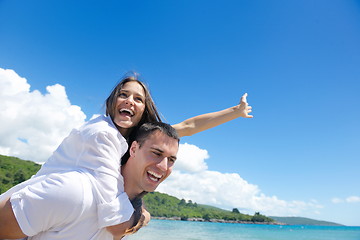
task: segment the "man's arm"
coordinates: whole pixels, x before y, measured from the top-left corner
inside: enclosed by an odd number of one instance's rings
[[[22,231],[17,221],[13,212],[11,204],[10,199],[8,199],[5,201],[0,202],[0,239],[5,238],[13,239],[22,238],[26,237],[26,236]]]
[[[177,132],[180,137],[186,136],[190,136],[199,132],[215,127],[219,125],[240,117],[248,118],[252,118],[253,116],[248,114],[251,112],[252,107],[248,105],[246,98],[248,93],[245,93],[241,98],[239,105],[232,107],[216,112],[209,113],[193,117],[186,120],[180,123],[173,125]]]

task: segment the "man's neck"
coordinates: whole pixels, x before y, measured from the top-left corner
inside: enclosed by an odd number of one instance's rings
[[[126,165],[121,167],[121,173],[123,177],[124,181],[124,190],[128,196],[130,200],[132,200],[136,198],[140,193],[141,195],[141,191],[137,191],[137,190],[136,186],[132,186],[135,185],[131,182],[131,178],[127,177]]]

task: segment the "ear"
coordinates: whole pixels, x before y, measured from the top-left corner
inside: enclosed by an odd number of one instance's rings
[[[133,141],[131,145],[129,150],[130,156],[130,157],[134,157],[136,152],[139,147],[139,143],[137,141]]]

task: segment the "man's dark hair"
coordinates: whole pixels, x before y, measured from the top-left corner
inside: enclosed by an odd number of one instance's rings
[[[166,123],[160,122],[151,122],[142,124],[135,134],[135,136],[134,141],[138,142],[140,147],[141,147],[148,137],[152,134],[157,131],[159,131],[174,139],[178,141],[179,144],[180,139],[175,129],[170,125]],[[122,163],[120,164],[125,165],[129,157],[129,154],[125,154],[122,158]],[[128,145],[131,146],[132,142]]]

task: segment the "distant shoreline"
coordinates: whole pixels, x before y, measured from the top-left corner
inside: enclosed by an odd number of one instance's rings
[[[288,224],[277,222],[262,222],[244,221],[232,220],[216,219],[212,219],[206,220],[202,218],[186,218],[186,219],[179,217],[169,217],[171,218],[165,217],[151,217],[152,219],[163,220],[183,221],[201,222],[205,222],[224,223],[230,223],[245,224],[249,224],[268,225],[290,225]]]

